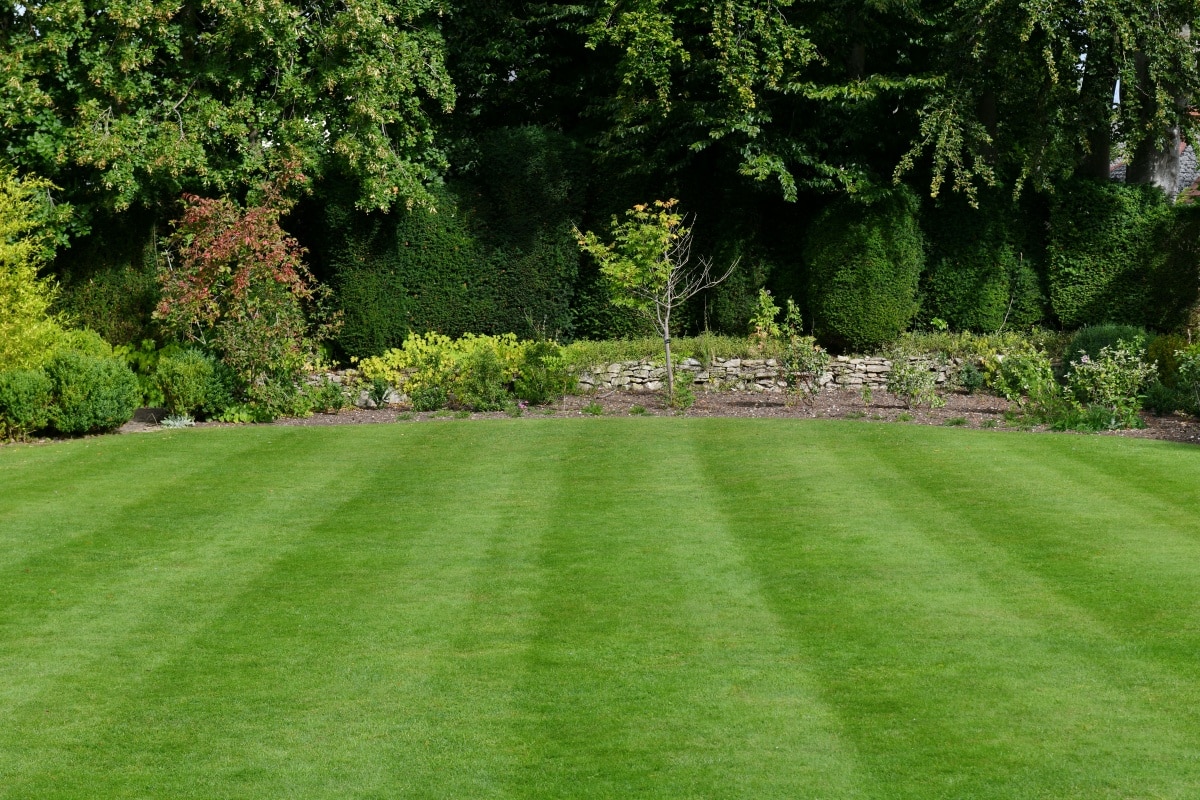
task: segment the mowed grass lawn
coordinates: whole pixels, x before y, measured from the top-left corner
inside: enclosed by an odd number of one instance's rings
[[[1200,791],[1200,449],[1154,442],[836,422],[605,418],[183,431],[0,449],[0,798],[1197,798]]]

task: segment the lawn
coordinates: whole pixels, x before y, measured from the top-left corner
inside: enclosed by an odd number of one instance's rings
[[[434,422],[354,427],[210,429],[0,448],[0,798],[998,798],[1196,798],[1200,792],[1200,449],[1154,442],[845,422],[604,418]]]

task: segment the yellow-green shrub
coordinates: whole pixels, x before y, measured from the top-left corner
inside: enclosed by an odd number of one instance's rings
[[[44,216],[45,195],[52,187],[48,181],[32,178],[22,178],[0,168],[0,370],[39,367],[49,358],[62,334],[62,327],[50,308],[57,290],[52,282],[37,275],[52,251],[49,234],[40,221]]]

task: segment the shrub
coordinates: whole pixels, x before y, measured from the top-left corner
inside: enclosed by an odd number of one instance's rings
[[[955,330],[996,331],[1005,328],[1026,328],[1042,320],[1045,304],[1038,277],[1023,240],[1023,220],[1008,198],[987,192],[978,209],[972,208],[962,198],[945,199],[925,216],[930,245],[928,270],[922,279],[922,319],[942,318]]]
[[[798,395],[808,403],[821,390],[820,379],[830,362],[829,354],[817,344],[815,338],[803,335],[801,317],[795,303],[789,298],[786,303],[787,313],[778,334],[782,341],[782,353],[779,359],[782,368],[788,396]]]
[[[1090,324],[1119,323],[1169,329],[1180,323],[1196,297],[1196,260],[1173,258],[1171,252],[1176,215],[1155,187],[1080,180],[1060,188],[1051,209],[1047,258],[1050,304],[1063,326],[1071,328]]]
[[[1103,409],[1108,415],[1107,428],[1128,428],[1138,423],[1137,412],[1142,406],[1141,390],[1155,377],[1155,367],[1142,361],[1143,352],[1137,341],[1122,341],[1115,346],[1104,346],[1095,359],[1083,352],[1078,361],[1072,361],[1067,377],[1069,386],[1075,396],[1085,407]]]
[[[959,386],[969,394],[973,394],[983,387],[984,383],[984,375],[976,365],[968,362],[962,365],[958,371],[956,376],[956,380]]]
[[[161,391],[167,408],[173,416],[195,416],[211,409],[216,377],[215,360],[208,354],[190,348],[159,359],[155,375],[155,380]]]
[[[115,358],[102,358],[74,351],[64,351],[55,355],[45,369],[51,382],[53,403],[52,424],[59,432],[70,435],[105,431],[115,429],[131,419],[141,396],[137,378],[124,362]]]
[[[169,242],[171,253],[159,273],[163,297],[155,313],[166,329],[185,341],[194,342],[215,353],[236,375],[243,398],[255,402],[276,402],[279,392],[294,384],[306,365],[317,360],[317,342],[336,328],[336,321],[323,311],[324,289],[313,281],[303,263],[304,250],[280,226],[280,217],[289,206],[283,198],[287,185],[303,177],[288,169],[275,183],[263,189],[264,203],[243,209],[231,200],[185,196],[185,209]],[[273,383],[271,391],[262,388]]]
[[[414,387],[408,392],[411,405],[415,411],[423,412],[436,411],[445,407],[448,402],[448,393],[444,387],[435,385]]]
[[[1142,403],[1143,408],[1160,415],[1167,415],[1179,411],[1195,411],[1195,399],[1190,393],[1173,386],[1168,386],[1161,381],[1154,381],[1147,387]]]
[[[536,404],[543,404],[556,399],[569,392],[574,381],[567,369],[566,361],[562,354],[562,349],[557,344],[547,341],[538,341],[527,344],[524,349],[518,375],[514,383],[514,394],[522,400]]]
[[[52,384],[45,371],[38,370],[13,370],[0,372],[0,439],[24,439],[30,434],[49,425],[52,396]]]
[[[1060,388],[1055,379],[1050,360],[1043,350],[1022,350],[993,356],[984,362],[988,385],[999,395],[1023,405],[1031,400],[1036,405],[1053,401],[1060,393]]]
[[[0,370],[37,367],[43,364],[62,336],[62,326],[50,309],[58,290],[52,282],[38,276],[38,269],[48,261],[53,252],[52,240],[44,221],[48,212],[46,198],[53,187],[49,182],[38,179],[23,179],[0,167]]]
[[[1185,349],[1188,345],[1187,339],[1183,336],[1176,334],[1163,334],[1152,339],[1147,346],[1146,359],[1156,366],[1159,380],[1166,387],[1173,388],[1177,386],[1178,381],[1179,359],[1177,353]]]
[[[459,371],[455,381],[456,397],[458,403],[474,411],[498,411],[503,409],[510,399],[509,387],[510,375],[496,350],[486,347],[480,347],[472,350],[463,357],[459,364]]]
[[[811,306],[816,337],[829,346],[845,351],[868,351],[895,340],[917,313],[916,291],[924,260],[923,240],[916,221],[917,200],[909,190],[899,190],[883,200],[867,205],[851,200],[839,201],[826,210],[811,226],[803,256],[809,268]]]
[[[932,408],[937,408],[945,405],[945,401],[937,394],[936,374],[930,369],[931,365],[926,361],[899,356],[893,358],[886,389],[904,402],[906,408],[911,408],[915,405],[923,405]]]
[[[1191,395],[1191,409],[1200,410],[1200,344],[1193,344],[1176,353],[1178,360],[1178,388]]]
[[[1065,351],[1067,360],[1077,359],[1081,353],[1086,354],[1089,359],[1097,359],[1104,347],[1115,347],[1122,341],[1141,346],[1148,338],[1145,330],[1139,326],[1121,325],[1097,325],[1083,327],[1073,336]]]

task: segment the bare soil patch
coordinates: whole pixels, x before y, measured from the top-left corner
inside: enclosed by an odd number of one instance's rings
[[[899,398],[877,390],[868,405],[857,391],[824,391],[809,403],[788,403],[780,394],[760,392],[697,392],[695,405],[681,413],[668,408],[661,394],[612,392],[566,397],[554,404],[521,409],[521,417],[577,417],[587,415],[585,407],[609,417],[627,415],[753,418],[837,419],[994,429],[1045,431],[1040,428],[1022,428],[1006,418],[1006,413],[1014,406],[1004,399],[984,394],[949,393],[944,408],[907,408]],[[287,426],[432,422],[456,419],[494,419],[512,416],[504,412],[413,412],[403,407],[346,409],[336,414],[316,414],[303,418],[284,418],[269,424]],[[1101,435],[1200,443],[1200,422],[1193,417],[1142,415],[1146,427],[1134,430],[1106,432]],[[144,409],[119,432],[128,433],[160,429],[156,422],[162,415],[162,410]],[[225,423],[200,423],[199,427],[219,427]]]

